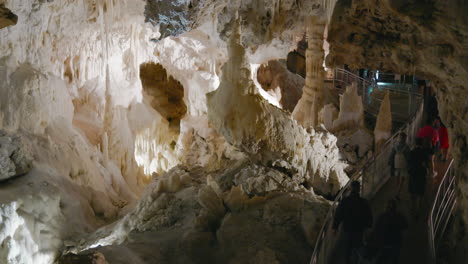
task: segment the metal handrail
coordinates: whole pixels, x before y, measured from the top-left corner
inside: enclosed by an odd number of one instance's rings
[[[388,139],[383,145],[378,153],[373,155],[365,164],[360,171],[354,173],[348,182],[340,191],[334,200],[326,216],[318,237],[316,243],[311,259],[310,264],[327,263],[327,255],[328,248],[324,248],[324,244],[328,242],[327,238],[330,231],[331,224],[333,220],[336,207],[338,203],[346,192],[349,192],[351,180],[362,180],[362,189],[361,191],[368,199],[373,197],[382,186],[387,182],[391,175],[385,175],[385,177],[381,178],[379,182],[375,183],[374,174],[371,175],[372,179],[367,179],[365,172],[373,166],[380,160],[384,159],[386,165],[387,163],[387,159],[385,159],[384,153],[388,153],[388,150],[393,147],[395,141],[399,133],[406,131],[408,135],[408,142],[412,143],[414,139],[411,135],[416,133],[409,133],[412,127],[419,127],[421,122],[423,109],[423,104],[421,103],[417,112],[406,125],[401,128]],[[371,186],[367,186],[367,181],[371,180],[372,182]],[[326,259],[318,259],[323,257]],[[318,261],[323,260],[322,263]]]
[[[334,71],[333,78],[326,80],[333,82],[333,89],[336,89],[340,91],[345,90],[336,88],[336,83],[342,83],[345,85],[349,85],[353,83],[356,83],[358,87],[358,94],[361,95],[361,99],[365,108],[365,112],[375,117],[378,115],[379,107],[375,107],[372,102],[376,103],[381,102],[383,98],[376,97],[374,92],[371,96],[365,92],[368,87],[372,87],[376,91],[388,91],[394,95],[404,95],[408,97],[408,114],[392,111],[392,116],[396,121],[400,122],[404,122],[408,119],[405,117],[414,115],[417,110],[417,106],[422,100],[422,96],[419,94],[404,90],[398,90],[380,86],[374,81],[370,81],[359,76],[344,69],[336,68]]]
[[[428,229],[430,256],[430,262],[435,264],[437,260],[436,255],[437,248],[444,233],[453,211],[457,202],[455,194],[455,181],[456,175],[453,168],[453,161],[452,159],[438,188],[437,192],[432,205],[428,221]]]

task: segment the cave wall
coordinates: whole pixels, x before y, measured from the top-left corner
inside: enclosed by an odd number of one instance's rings
[[[397,72],[403,74],[412,74],[431,81],[439,103],[439,111],[442,119],[449,129],[451,152],[455,159],[455,167],[457,175],[457,189],[458,205],[456,211],[457,220],[454,225],[457,235],[453,240],[454,246],[462,256],[457,258],[466,260],[466,248],[468,244],[468,148],[467,142],[468,120],[468,104],[466,99],[468,76],[468,57],[467,53],[468,19],[465,15],[468,11],[468,2],[456,0],[446,1],[434,1],[365,0],[367,1],[338,1],[329,26],[328,39],[330,46],[330,53],[326,61],[327,65],[340,66],[345,63],[354,69],[363,68]]]
[[[287,110],[292,113],[302,95],[302,89],[305,83],[305,79],[296,74],[289,72],[284,62],[280,61],[269,61],[266,63],[261,65],[257,71],[257,79],[263,90],[274,94],[281,99],[279,101],[283,109]]]

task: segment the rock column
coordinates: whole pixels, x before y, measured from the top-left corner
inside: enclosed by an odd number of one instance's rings
[[[324,53],[323,48],[323,40],[325,25],[325,21],[315,17],[311,17],[307,27],[308,43],[308,47],[306,51],[306,78],[302,96],[295,108],[292,114],[292,117],[305,128],[315,127],[318,123],[318,113],[323,106],[323,80],[325,72],[323,66]]]

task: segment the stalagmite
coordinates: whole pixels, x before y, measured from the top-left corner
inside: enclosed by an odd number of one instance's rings
[[[391,136],[392,124],[392,117],[390,100],[389,96],[389,92],[387,91],[381,104],[374,131],[375,150],[378,150],[380,145],[387,140]]]
[[[333,131],[334,125],[333,127],[334,122],[338,117],[339,113],[335,106],[332,104],[326,104],[320,111],[318,115],[318,118],[319,124],[323,124],[327,130]]]
[[[353,129],[357,127],[364,127],[364,109],[362,101],[361,96],[358,96],[356,82],[351,85],[346,87],[346,91],[340,96],[340,110],[337,119],[333,123],[333,131],[338,131],[348,129]]]
[[[451,152],[459,191],[466,187],[465,167],[466,123],[464,119],[466,84],[463,43],[467,36],[462,17],[467,6],[459,1],[416,1],[258,0],[0,0],[0,264],[62,264],[79,261],[118,263],[308,263],[328,211],[333,204],[330,200],[349,180],[347,173],[359,172],[363,163],[373,162],[374,137],[365,126],[373,122],[372,116],[364,114],[363,103],[354,86],[348,87],[339,100],[335,90],[324,90],[324,48],[327,54],[327,67],[341,67],[345,62],[350,68],[385,70],[431,78],[437,92],[440,114],[449,131]],[[374,133],[377,145],[391,135],[392,117],[388,93],[382,103]],[[309,48],[302,41],[292,65],[305,79],[287,71],[282,62],[306,30]],[[467,200],[457,191],[457,204],[468,220]],[[367,86],[366,103],[378,103],[372,99],[380,94]],[[375,104],[365,105],[368,114],[373,114]],[[367,169],[379,169],[379,164],[374,163]]]
[[[323,86],[324,70],[322,65],[324,56],[323,47],[323,39],[325,23],[321,18],[315,17],[311,17],[307,24],[308,47],[306,51],[306,78],[302,96],[295,108],[292,115],[295,120],[305,128],[315,127],[318,123],[318,113],[321,109],[323,105]]]

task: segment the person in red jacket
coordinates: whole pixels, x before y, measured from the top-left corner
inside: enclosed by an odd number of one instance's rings
[[[424,141],[424,145],[428,146],[430,150],[431,161],[433,177],[437,176],[437,173],[435,169],[435,158],[440,148],[440,138],[439,134],[440,122],[440,118],[436,118],[432,121],[432,125],[427,125],[423,127],[418,131],[417,138],[422,138]]]
[[[439,129],[440,148],[441,149],[442,161],[447,161],[448,157],[449,142],[448,131],[445,125],[441,122],[441,126]]]

